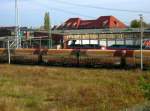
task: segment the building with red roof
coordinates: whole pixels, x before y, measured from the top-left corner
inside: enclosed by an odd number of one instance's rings
[[[80,18],[71,18],[69,19],[63,24],[59,26],[54,28],[55,29],[61,29],[59,30],[63,29],[65,30],[80,29],[97,29],[112,28],[127,28],[127,26],[122,22],[113,16],[102,16],[100,17],[95,20],[83,20]]]

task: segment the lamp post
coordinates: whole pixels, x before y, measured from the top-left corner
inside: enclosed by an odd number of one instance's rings
[[[141,39],[140,37],[141,41],[141,70],[143,70],[143,16],[144,15],[140,14],[140,33]]]

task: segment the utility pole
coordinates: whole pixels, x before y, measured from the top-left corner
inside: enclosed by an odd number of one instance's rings
[[[10,50],[9,39],[7,42],[8,48],[7,46],[8,50],[8,62],[10,65],[11,59],[9,58],[11,58],[10,54]]]
[[[140,30],[141,42],[141,70],[143,70],[143,16],[144,15],[140,14]]]
[[[19,26],[19,19],[18,6],[18,0],[15,0],[15,29],[16,27],[15,32],[17,34],[15,34],[16,48],[22,47],[21,46],[21,44],[19,40],[19,35],[20,31]]]

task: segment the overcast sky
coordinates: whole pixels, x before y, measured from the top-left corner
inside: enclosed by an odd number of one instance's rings
[[[98,7],[102,7],[116,9],[130,10],[134,10],[145,11],[150,12],[150,0],[18,0],[19,2],[19,13],[20,25],[23,26],[31,26],[35,27],[43,25],[43,22],[44,14],[46,11],[50,12],[51,20],[52,24],[59,24],[63,23],[66,19],[74,17],[79,17],[83,19],[95,19],[99,17],[99,16],[110,15],[116,16],[116,17],[124,22],[124,23],[129,24],[131,20],[136,19],[140,18],[139,17],[140,12],[136,13],[127,12],[123,12],[108,10],[91,8],[85,7],[80,6],[83,5],[88,5]],[[15,0],[1,0],[0,13],[0,26],[7,26],[14,25],[15,23],[15,15],[14,8]],[[145,21],[150,23],[150,13],[143,13],[144,19]],[[82,4],[79,6],[77,5],[70,5],[72,4]],[[70,2],[68,3],[64,4],[66,3],[64,2]]]

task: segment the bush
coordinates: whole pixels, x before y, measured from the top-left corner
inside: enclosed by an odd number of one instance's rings
[[[150,100],[150,81],[145,81],[147,80],[143,77],[141,77],[140,80],[140,86],[144,93],[144,97],[149,100]]]

